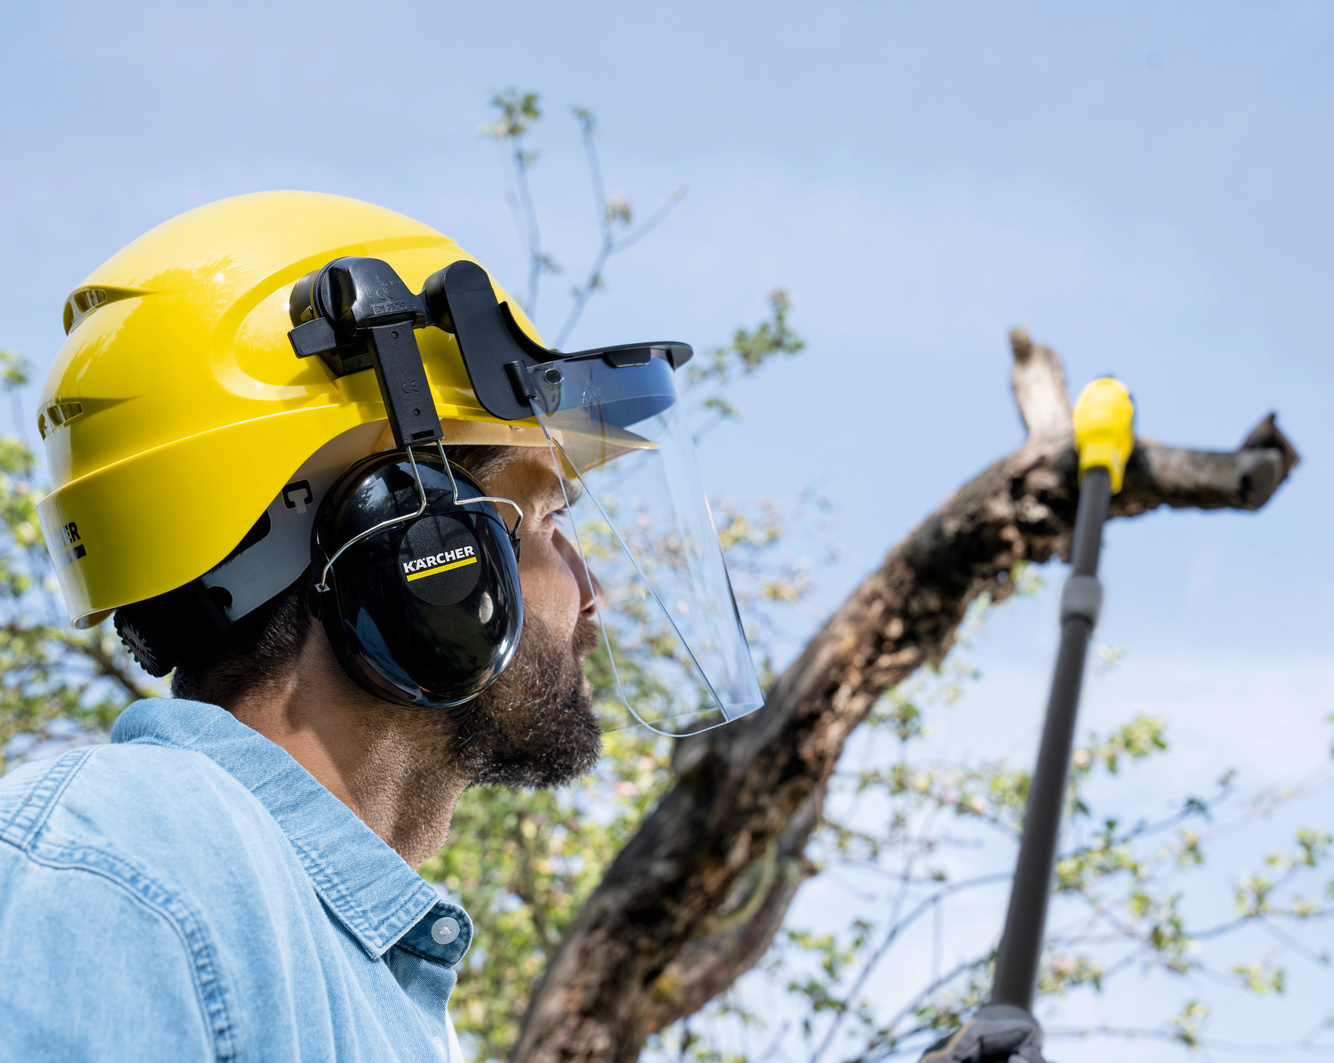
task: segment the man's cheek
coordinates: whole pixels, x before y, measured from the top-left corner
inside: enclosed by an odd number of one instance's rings
[[[571,631],[579,612],[579,598],[578,585],[565,565],[536,565],[526,571],[520,567],[520,583],[526,613],[538,616],[559,636]]]

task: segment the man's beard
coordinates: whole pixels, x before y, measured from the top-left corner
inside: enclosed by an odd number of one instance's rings
[[[525,615],[520,641],[511,664],[494,684],[470,702],[451,710],[454,738],[454,752],[471,776],[473,785],[498,785],[513,788],[547,788],[563,785],[592,770],[601,754],[600,726],[591,702],[580,662],[597,643],[597,627],[583,618],[577,622],[572,642],[563,646],[538,617]]]

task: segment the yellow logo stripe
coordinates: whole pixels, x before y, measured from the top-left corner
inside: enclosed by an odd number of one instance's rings
[[[476,556],[466,559],[420,571],[405,577],[409,582],[476,563],[480,560]]]

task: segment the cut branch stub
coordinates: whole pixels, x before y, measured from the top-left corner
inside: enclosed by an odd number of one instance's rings
[[[1011,380],[1013,393],[1029,438],[1033,440],[1068,436],[1071,431],[1072,409],[1066,387],[1063,368],[1059,358],[1051,349],[1033,343],[1025,330],[1017,328],[1010,333],[1013,360]]]
[[[680,741],[674,763],[680,779],[620,854],[567,932],[531,1002],[515,1055],[516,1063],[627,1063],[638,1055],[645,1033],[691,1012],[724,989],[764,953],[806,869],[802,855],[817,819],[814,812],[848,737],[882,695],[927,661],[938,661],[949,651],[968,605],[984,591],[1001,600],[1014,590],[1009,575],[1017,561],[1042,562],[1067,553],[1073,528],[1078,472],[1067,415],[1063,433],[1050,421],[1051,393],[1024,409],[1026,424],[1046,428],[967,484],[907,536],[846,600],[775,684],[762,711],[728,728]],[[1161,506],[1253,510],[1266,503],[1297,462],[1297,454],[1269,416],[1234,453],[1196,451],[1144,442],[1136,447],[1111,515],[1132,516]],[[782,855],[796,882],[754,870]],[[738,926],[721,916],[731,905],[746,909],[748,922]],[[753,903],[737,899],[748,874],[755,881]],[[1017,365],[1027,336],[1014,344]]]

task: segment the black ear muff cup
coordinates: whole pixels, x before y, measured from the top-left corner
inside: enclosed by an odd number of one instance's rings
[[[522,627],[523,609],[515,550],[508,529],[489,501],[457,506],[439,454],[413,451],[428,504],[422,516],[388,525],[351,546],[337,558],[321,588],[321,576],[328,561],[342,545],[375,526],[416,513],[421,502],[410,462],[402,451],[371,456],[349,469],[328,492],[317,516],[312,538],[312,608],[321,619],[340,664],[364,689],[388,701],[425,706],[450,706],[475,698],[503,673],[516,651]],[[466,474],[451,466],[462,502],[485,493]]]

